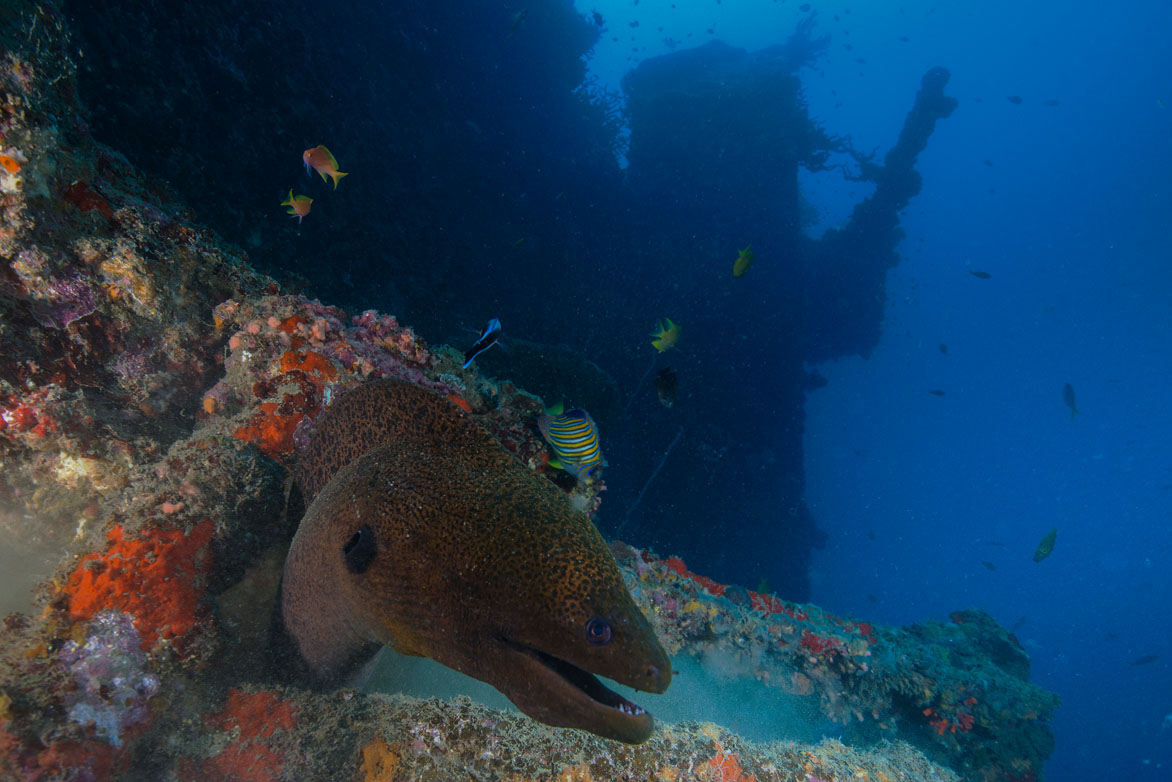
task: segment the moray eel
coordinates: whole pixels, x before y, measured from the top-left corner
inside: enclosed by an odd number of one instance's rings
[[[670,660],[628,592],[611,553],[594,525],[550,482],[526,467],[467,415],[439,394],[409,383],[385,380],[367,383],[339,397],[318,424],[298,469],[298,482],[308,506],[286,558],[281,591],[280,619],[304,662],[320,683],[339,680],[384,645],[406,654],[424,656],[495,686],[526,714],[548,725],[577,728],[631,744],[650,736],[654,722],[648,712],[602,685],[595,673],[643,691],[664,692],[672,680]]]

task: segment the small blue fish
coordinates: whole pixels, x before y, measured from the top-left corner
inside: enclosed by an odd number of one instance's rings
[[[501,329],[501,324],[498,318],[492,318],[485,329],[478,338],[474,345],[465,352],[465,362],[461,368],[468,368],[475,358],[480,354],[497,343]]]
[[[550,461],[550,465],[567,471],[580,481],[590,480],[593,471],[606,463],[601,453],[596,425],[588,413],[580,408],[564,412],[560,403],[538,418],[538,426],[557,458]]]

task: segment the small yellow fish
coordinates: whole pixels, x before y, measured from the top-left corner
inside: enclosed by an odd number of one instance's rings
[[[1034,552],[1033,561],[1039,562],[1050,556],[1055,544],[1057,531],[1054,527],[1041,541]]]
[[[307,196],[303,195],[294,196],[291,188],[288,197],[280,205],[289,207],[287,214],[292,216],[296,216],[300,224],[303,218],[309,214],[313,199]]]
[[[306,150],[303,154],[303,161],[308,171],[311,167],[319,173],[324,181],[329,177],[333,179],[334,190],[336,190],[339,180],[348,174],[339,171],[337,161],[331,152],[323,145]]]
[[[733,267],[733,277],[736,278],[742,277],[752,265],[754,258],[754,254],[749,244],[745,249],[739,251]]]
[[[663,321],[657,323],[657,331],[650,333],[653,338],[652,345],[661,353],[676,347],[681,331],[681,327],[673,322],[670,318],[664,318]]]

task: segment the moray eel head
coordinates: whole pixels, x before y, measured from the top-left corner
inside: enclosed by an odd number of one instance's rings
[[[582,729],[632,744],[648,739],[654,725],[650,713],[601,684],[599,675],[642,691],[665,692],[671,681],[671,663],[643,614],[633,602],[609,549],[589,519],[573,507],[555,486],[520,463],[483,430],[442,397],[408,384],[379,380],[341,397],[319,425],[307,456],[341,466],[317,472],[319,488],[300,525],[286,561],[280,614],[305,663],[320,680],[342,677],[380,645],[427,657],[495,686],[526,714],[549,725]],[[380,443],[347,462],[329,442],[341,436],[349,449],[355,436]]]

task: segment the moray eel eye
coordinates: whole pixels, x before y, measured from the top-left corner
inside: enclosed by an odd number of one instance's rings
[[[367,570],[375,557],[376,551],[374,532],[369,525],[362,525],[342,547],[342,551],[348,571],[353,574],[361,574]]]
[[[604,619],[600,617],[594,617],[586,624],[586,632],[589,642],[594,645],[604,645],[609,643],[612,638],[612,630],[610,624]]]

